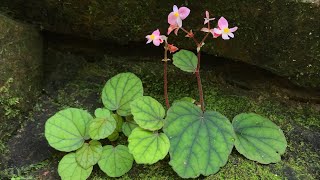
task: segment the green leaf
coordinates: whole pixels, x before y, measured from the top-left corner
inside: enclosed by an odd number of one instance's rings
[[[133,162],[133,158],[129,151],[127,147],[123,145],[119,145],[116,147],[110,146],[112,145],[108,145],[103,147],[103,150],[102,157],[99,161],[98,164],[101,170],[111,177],[119,177],[123,175],[129,171],[132,167]]]
[[[123,119],[122,117],[117,114],[112,114],[112,115],[116,121],[116,129],[119,133],[120,132],[122,131]]]
[[[122,131],[124,134],[124,135],[128,137],[135,128],[139,127],[135,122],[131,121],[127,121],[125,122],[124,122],[122,127]]]
[[[89,126],[89,134],[92,139],[97,140],[106,138],[113,133],[116,128],[116,121],[110,113],[110,111],[109,110],[98,108],[95,112],[95,116],[96,114],[97,118],[93,119]]]
[[[162,159],[167,155],[169,150],[170,144],[168,137],[163,133],[157,133],[159,132],[154,133],[143,129],[138,127],[133,130],[128,139],[129,144],[128,147],[131,154],[133,154],[135,161],[139,164],[153,164]]]
[[[143,94],[143,89],[141,80],[135,75],[132,73],[121,73],[108,80],[108,81],[104,87],[102,93],[102,99],[104,106],[108,109],[112,111],[116,110],[118,114],[122,116],[126,116],[131,114],[130,109],[130,103],[137,98],[141,97]]]
[[[86,169],[96,164],[100,158],[101,156],[102,150],[102,146],[100,142],[95,140],[92,140],[88,143],[84,143],[82,147],[76,151],[76,160],[80,166]]]
[[[59,163],[58,168],[58,172],[62,180],[85,180],[89,177],[91,173],[93,168],[92,166],[87,169],[82,168],[77,162],[76,159],[76,154],[74,153],[69,153],[63,157]]]
[[[114,131],[109,137],[108,135],[108,139],[111,141],[116,141],[119,137],[119,132],[118,131]]]
[[[138,125],[144,129],[151,130],[151,131],[158,130],[162,128],[164,124],[165,109],[163,107],[158,101],[153,98],[149,96],[144,96],[134,100],[131,104],[131,111],[133,115],[134,119],[134,120]]]
[[[232,125],[226,117],[215,111],[207,111],[203,113],[199,107],[189,102],[178,102],[168,110],[164,131],[169,138],[171,144],[169,153],[171,159],[169,163],[178,174],[180,176],[184,178],[193,178],[197,177],[201,174],[207,176],[216,173],[220,168],[226,164],[232,149],[235,136]]]
[[[194,104],[196,101],[196,100],[190,97],[183,97],[183,98],[176,100],[173,102],[173,106],[175,103],[182,102],[189,102]]]
[[[58,150],[68,152],[73,151],[81,147],[86,139],[88,139],[88,132],[87,125],[93,118],[88,112],[80,109],[72,108],[67,108],[69,109],[62,110],[57,113],[53,116],[48,119],[45,125],[45,136],[49,144],[54,148]]]
[[[180,50],[180,51],[174,54],[173,57],[173,64],[180,69],[187,72],[195,72],[197,67],[198,60],[196,55],[192,52],[187,50]]]
[[[264,164],[275,163],[281,161],[281,155],[284,154],[287,144],[285,137],[281,129],[275,124],[268,119],[261,116],[257,114],[251,113],[243,113],[238,115],[234,118],[232,123],[236,134],[236,138],[235,145],[236,149],[247,158],[258,162]]]

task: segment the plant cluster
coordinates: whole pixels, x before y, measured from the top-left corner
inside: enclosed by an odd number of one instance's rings
[[[205,14],[204,23],[208,26],[200,30],[206,33],[201,42],[196,39],[192,30],[188,31],[182,27],[182,21],[187,18],[190,12],[189,8],[173,6],[173,10],[168,16],[168,35],[173,31],[177,35],[180,28],[186,33],[186,37],[191,38],[196,44],[197,55],[190,51],[180,50],[173,45],[168,43],[168,37],[161,35],[158,29],[146,37],[148,43],[152,43],[157,46],[164,43],[164,94],[167,110],[155,99],[149,96],[144,96],[142,82],[134,73],[121,73],[108,80],[103,89],[101,97],[104,107],[96,109],[93,116],[85,110],[73,108],[63,109],[47,120],[45,127],[45,136],[51,146],[55,149],[69,153],[63,157],[58,166],[58,172],[62,179],[87,179],[90,175],[94,165],[98,164],[101,170],[111,177],[120,177],[131,169],[134,161],[139,164],[153,164],[165,158],[170,153],[170,164],[175,172],[182,178],[194,178],[202,175],[206,176],[217,173],[220,168],[225,165],[234,146],[236,150],[249,159],[264,164],[274,163],[281,160],[281,156],[285,151],[287,143],[282,130],[268,119],[253,113],[243,113],[238,115],[230,122],[225,116],[218,112],[206,109],[204,100],[200,75],[200,53],[206,39],[211,33],[214,39],[220,37],[226,40],[234,37],[237,27],[229,29],[227,20],[221,16],[218,22],[218,27],[211,29],[209,23],[216,18],[210,18],[207,10]],[[177,52],[173,56],[173,64],[181,70],[195,74],[198,83],[199,97],[199,102],[189,97],[176,100],[170,105],[167,89],[167,74],[168,52],[172,53]],[[128,143],[115,145],[120,133],[128,137]]]

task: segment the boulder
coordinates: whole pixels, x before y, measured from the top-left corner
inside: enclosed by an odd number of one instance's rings
[[[18,118],[20,113],[28,109],[32,108],[32,103],[34,100],[35,96],[40,88],[42,73],[42,37],[38,30],[32,26],[17,22],[5,16],[0,14],[0,139],[2,139],[8,132],[14,128],[14,126],[19,124]]]
[[[210,39],[203,49],[207,53],[249,63],[266,69],[280,76],[288,78],[298,85],[306,87],[320,88],[320,4],[319,0],[277,0],[259,1],[245,0],[207,1],[203,2],[184,0],[174,1],[179,6],[188,6],[191,10],[191,14],[183,23],[186,30],[192,27],[194,31],[202,29],[204,13],[206,9],[217,18],[224,16],[229,20],[230,26],[239,26],[238,30],[235,34],[235,39],[231,41],[216,40]],[[145,36],[158,28],[164,33],[167,29],[167,15],[171,11],[173,2],[167,1],[143,0],[139,1],[119,0],[65,0],[61,1],[49,0],[31,0],[26,3],[22,0],[3,0],[2,8],[7,10],[16,17],[41,25],[48,31],[85,37],[93,39],[100,39],[113,41],[124,44],[133,41],[145,41]],[[174,42],[176,46],[187,48],[194,48],[193,44],[182,36],[183,32],[181,31],[180,43]],[[201,33],[197,31],[196,36],[201,37]]]

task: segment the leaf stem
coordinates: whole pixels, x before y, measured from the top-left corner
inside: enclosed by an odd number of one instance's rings
[[[169,43],[165,42],[164,51],[164,60],[163,58],[164,64],[164,96],[167,109],[171,108],[170,107],[169,99],[168,96],[168,92],[167,87],[168,87],[167,83],[168,85],[167,74],[167,65],[168,57],[167,59],[168,51],[168,44]]]
[[[201,80],[200,73],[200,50],[197,54],[198,61],[197,68],[195,73],[197,78],[198,89],[200,101],[201,109],[204,113],[205,109],[204,101],[203,92]]]

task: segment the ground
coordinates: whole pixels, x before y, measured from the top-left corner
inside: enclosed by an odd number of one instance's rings
[[[132,72],[142,79],[144,88],[144,94],[152,96],[164,104],[163,95],[162,64],[160,56],[151,55],[147,47],[145,52],[137,53],[137,47],[123,47],[111,46],[106,51],[103,47],[91,49],[85,49],[71,45],[66,42],[62,45],[55,42],[48,42],[45,57],[45,79],[42,92],[32,111],[23,114],[21,128],[14,134],[4,139],[0,144],[0,154],[2,154],[0,161],[0,179],[9,179],[13,177],[17,179],[58,179],[57,168],[58,162],[65,153],[59,152],[49,147],[44,137],[44,122],[52,115],[59,110],[68,107],[76,107],[86,109],[93,113],[94,109],[102,106],[100,95],[103,86],[109,78],[121,72]],[[243,112],[255,112],[270,119],[282,128],[288,141],[287,152],[282,156],[282,161],[276,164],[264,165],[248,160],[234,150],[231,155],[227,164],[217,174],[206,177],[199,177],[199,179],[318,179],[320,175],[320,145],[319,141],[320,135],[320,115],[319,94],[305,89],[290,89],[296,87],[286,81],[267,72],[251,67],[205,55],[201,72],[207,109],[216,110],[227,116],[230,120],[236,115]],[[196,80],[194,74],[184,73],[170,64],[169,69],[169,97],[171,102],[175,99],[187,96],[197,98]],[[180,179],[168,164],[169,158],[167,156],[164,160],[153,165],[139,165],[135,164],[132,170],[119,179]],[[89,179],[109,179],[96,166]],[[155,51],[156,55],[161,54]]]

